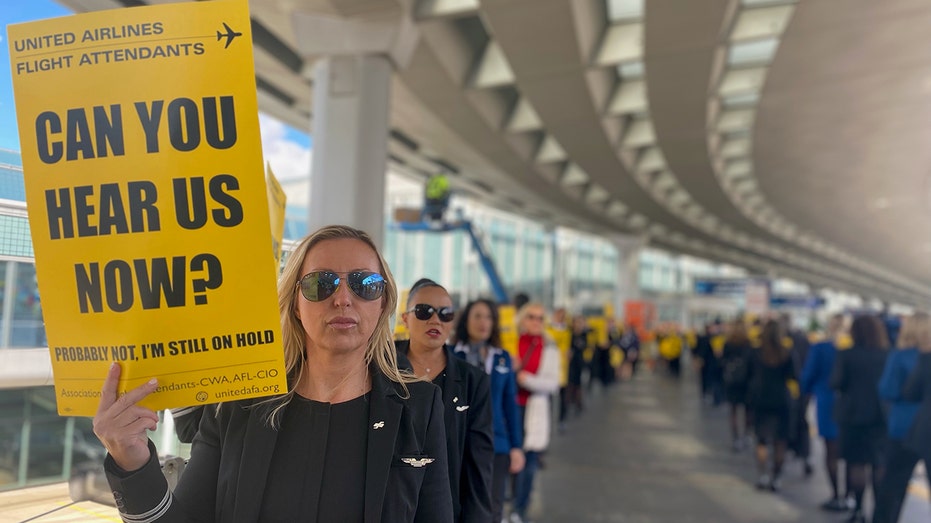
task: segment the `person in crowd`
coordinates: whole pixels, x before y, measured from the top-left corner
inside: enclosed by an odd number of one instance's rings
[[[114,362],[106,378],[94,422],[95,432],[109,452],[104,465],[117,506],[124,520],[153,522],[222,521],[391,521],[453,521],[453,512],[448,475],[442,401],[438,389],[398,370],[389,319],[396,306],[397,292],[389,268],[367,233],[346,226],[328,226],[306,237],[288,258],[278,284],[279,301],[288,385],[287,393],[262,400],[243,400],[213,405],[203,418],[191,449],[191,457],[176,489],[172,493],[160,469],[157,450],[145,432],[156,428],[157,414],[137,403],[158,387],[156,378],[118,398],[117,385],[122,369]]]
[[[704,401],[710,390],[710,386],[703,371],[703,357],[711,352],[710,342],[711,338],[707,324],[703,324],[697,331],[694,340],[694,344],[689,345],[691,352],[693,364],[699,375],[699,380],[701,399]]]
[[[517,315],[519,338],[517,373],[519,411],[523,417],[525,462],[524,469],[516,476],[513,509],[510,520],[514,523],[521,523],[525,520],[540,455],[548,447],[550,432],[550,396],[558,389],[560,370],[559,352],[554,342],[544,332],[544,308],[541,303],[529,302],[519,310]]]
[[[899,349],[890,353],[879,383],[879,396],[890,404],[887,430],[888,442],[885,458],[885,473],[876,493],[876,500],[872,523],[897,523],[909,483],[916,465],[921,458],[919,454],[905,445],[905,439],[914,423],[920,403],[904,400],[902,391],[910,374],[917,367],[919,350],[931,350],[931,316],[924,312],[918,312],[904,319],[898,334]]]
[[[569,372],[569,365],[571,350],[571,329],[567,323],[570,319],[565,308],[560,307],[554,310],[550,318],[546,331],[556,343],[560,356],[560,373],[558,403],[558,429],[560,433],[565,432],[569,409],[568,400]]]
[[[491,520],[492,498],[491,494],[494,457],[490,379],[483,369],[470,364],[453,353],[453,348],[445,343],[450,336],[455,315],[452,300],[446,289],[431,279],[421,279],[414,284],[408,294],[407,306],[401,316],[411,339],[398,342],[398,352],[408,360],[415,375],[438,386],[442,393],[447,443],[450,488],[453,495],[454,520],[458,522],[486,522]]]
[[[619,342],[619,346],[623,352],[623,368],[622,375],[631,378],[635,375],[640,359],[640,342],[635,327],[632,323],[628,323],[624,329]]]
[[[519,292],[514,295],[512,303],[516,310],[519,310],[526,304],[531,300],[528,294],[523,292]]]
[[[897,340],[902,326],[902,320],[901,316],[893,314],[889,311],[888,304],[886,304],[880,314],[880,318],[884,325],[890,345],[893,347],[898,346]]]
[[[798,386],[792,397],[791,411],[789,448],[803,463],[804,476],[809,477],[813,472],[813,468],[810,462],[811,440],[810,429],[807,416],[808,406],[810,402],[810,395],[802,392]],[[793,327],[790,314],[782,313],[779,320],[786,335],[786,341],[790,348],[790,353],[796,376],[801,376],[810,348],[808,337],[802,330]]]
[[[681,361],[683,344],[681,336],[676,327],[672,325],[667,325],[658,329],[657,338],[660,356],[664,359],[671,376],[677,379],[681,376]]]
[[[550,318],[549,324],[551,328],[558,329],[568,329],[568,313],[565,307],[559,307],[554,310]]]
[[[451,194],[450,185],[448,177],[445,173],[437,173],[430,177],[425,185],[425,193],[423,215],[425,221],[432,223],[439,223],[443,221],[444,215],[449,205]]]
[[[710,373],[711,394],[712,404],[716,406],[720,405],[724,400],[725,385],[723,373],[724,371],[722,362],[724,346],[726,342],[726,327],[721,319],[716,319],[711,328],[712,334],[710,342],[712,353],[712,367],[706,371]],[[703,371],[706,370],[703,366]]]
[[[487,299],[479,299],[468,303],[459,316],[455,331],[455,354],[485,371],[490,378],[492,416],[495,454],[492,477],[492,522],[497,523],[502,520],[506,486],[509,475],[519,473],[524,467],[523,440],[523,429],[516,402],[516,381],[510,354],[499,347],[499,328],[497,311],[494,303]]]
[[[838,351],[830,380],[831,387],[838,393],[837,413],[836,418],[840,428],[840,454],[849,468],[850,490],[854,496],[855,506],[849,521],[856,522],[866,521],[863,511],[863,499],[866,487],[868,473],[871,473],[874,495],[883,474],[883,449],[886,427],[882,404],[878,392],[878,386],[887,356],[888,340],[884,327],[879,318],[873,315],[864,314],[855,318],[851,326],[853,347],[848,350]]]
[[[931,344],[921,343],[919,347],[919,355],[917,364],[911,373],[902,391],[903,401],[919,402],[919,408],[914,420],[913,425],[904,441],[906,448],[916,453],[924,463],[926,472],[931,464],[931,412]]]
[[[612,316],[606,319],[606,340],[602,343],[598,343],[596,349],[596,356],[600,361],[598,366],[600,370],[599,377],[603,387],[608,387],[614,383],[618,374],[620,365],[622,360],[622,352],[620,348],[620,342],[621,332],[617,325],[616,321]]]
[[[732,449],[736,452],[743,450],[748,440],[751,420],[747,407],[747,394],[749,374],[752,355],[752,350],[745,325],[742,319],[738,318],[730,324],[723,350],[722,360],[723,374],[725,386],[725,395],[730,406],[730,423],[732,442]],[[744,430],[742,435],[738,418],[742,409],[744,420],[743,426]]]
[[[587,325],[585,317],[581,315],[572,316],[572,324],[567,393],[567,409],[576,409],[576,414],[580,414],[584,409],[582,379],[585,362],[584,356],[589,347],[589,335],[590,331]],[[594,376],[590,376],[590,380],[594,380]]]
[[[754,431],[757,439],[756,458],[758,477],[756,485],[758,489],[767,489],[777,492],[781,487],[781,475],[787,447],[789,433],[790,397],[787,382],[795,378],[793,365],[788,352],[782,344],[782,330],[778,322],[770,320],[764,326],[760,335],[761,346],[751,361],[748,391],[749,401],[753,408]],[[768,447],[771,443],[773,447],[772,471],[767,473],[768,455]]]
[[[700,379],[702,398],[708,400],[715,406],[719,405],[722,395],[720,386],[722,381],[720,356],[715,350],[715,344],[719,343],[723,352],[723,344],[719,337],[719,324],[713,323],[705,326],[703,333],[697,337],[694,354],[700,373]]]
[[[830,378],[837,350],[835,341],[840,335],[844,327],[844,315],[836,314],[829,319],[825,333],[825,339],[811,346],[807,359],[802,371],[800,386],[802,394],[814,395],[816,405],[818,432],[824,442],[825,450],[825,466],[832,492],[832,497],[820,506],[829,511],[844,511],[849,510],[848,495],[840,496],[838,471],[839,467],[840,448],[838,440],[839,430],[834,418],[834,392],[830,386]]]

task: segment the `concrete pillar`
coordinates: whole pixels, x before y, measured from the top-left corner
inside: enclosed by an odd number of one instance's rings
[[[617,315],[622,315],[624,310],[624,302],[640,299],[639,276],[639,258],[642,248],[648,243],[645,237],[621,235],[615,235],[610,238],[617,249],[618,255],[617,276],[614,297],[614,307]]]
[[[310,232],[330,223],[348,225],[367,231],[381,250],[383,245],[385,224],[384,194],[389,124],[390,82],[393,68],[388,56],[371,55],[338,55],[322,58],[315,63],[313,71],[314,81],[312,135],[314,139],[308,224]]]

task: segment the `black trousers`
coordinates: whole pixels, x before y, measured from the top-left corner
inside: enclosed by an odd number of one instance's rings
[[[511,461],[509,454],[496,454],[494,456],[494,461],[492,483],[492,513],[493,517],[492,522],[497,523],[502,520],[506,486],[510,476],[509,470]]]
[[[790,429],[790,437],[789,448],[794,452],[796,456],[807,460],[810,456],[811,444],[810,430],[807,415],[807,410],[810,399],[808,396],[803,396],[793,402],[792,409],[792,423]]]
[[[889,440],[887,448],[885,463],[886,467],[885,474],[879,486],[879,490],[876,494],[876,504],[873,517],[873,523],[894,523],[898,522],[901,510],[914,469],[921,457],[905,446],[901,441]]]

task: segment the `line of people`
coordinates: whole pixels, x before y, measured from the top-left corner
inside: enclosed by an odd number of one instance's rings
[[[847,334],[844,315],[831,316],[822,339],[810,346],[803,332],[791,329],[786,316],[764,322],[757,332],[760,322],[748,326],[740,317],[727,325],[713,324],[697,339],[694,352],[699,359],[703,393],[709,395],[714,405],[724,398],[730,405],[729,421],[733,450],[741,451],[754,435],[758,488],[779,491],[788,450],[802,460],[806,477],[812,474],[807,413],[810,397],[815,399],[818,432],[824,443],[825,468],[833,496],[822,504],[824,510],[848,513],[848,522],[867,522],[863,501],[868,482],[872,487],[875,503],[871,522],[892,523],[898,521],[906,492],[917,462],[931,457],[931,369],[931,320],[926,312],[918,312],[903,319],[896,350],[890,351],[889,330],[878,315],[862,314],[854,317]],[[845,462],[844,492],[840,489],[839,462]],[[714,348],[715,337],[724,342],[720,350]]]

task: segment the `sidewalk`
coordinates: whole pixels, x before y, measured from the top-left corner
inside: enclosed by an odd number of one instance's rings
[[[116,508],[102,505],[88,501],[72,504],[69,496],[67,483],[59,483],[50,485],[35,487],[0,493],[0,523],[18,523],[55,509],[60,509],[42,517],[34,519],[34,523],[73,523],[122,522]]]
[[[815,474],[806,480],[799,461],[786,462],[782,492],[775,494],[754,489],[756,474],[751,450],[738,453],[731,452],[726,405],[715,408],[699,404],[698,385],[687,370],[680,382],[647,372],[640,372],[633,382],[619,383],[605,392],[598,385],[586,399],[586,412],[569,420],[564,433],[555,435],[544,461],[547,468],[539,473],[530,518],[537,523],[689,523],[764,522],[841,523],[847,515],[821,511],[817,506],[831,495],[821,465],[823,447],[819,440],[813,443]],[[901,519],[901,523],[927,523],[931,517],[926,483],[914,482]]]

